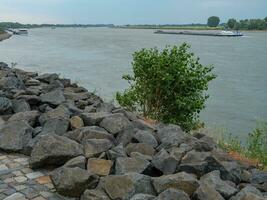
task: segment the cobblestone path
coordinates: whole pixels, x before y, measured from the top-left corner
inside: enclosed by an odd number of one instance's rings
[[[29,168],[29,158],[23,155],[17,154],[6,154],[0,152],[0,200],[59,200],[63,199],[74,200],[73,198],[69,198],[63,197],[57,194],[56,193],[52,183],[50,177],[48,176],[49,172],[48,170],[34,171]]]

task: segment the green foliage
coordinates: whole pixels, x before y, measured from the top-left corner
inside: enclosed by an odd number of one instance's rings
[[[252,158],[257,158],[263,165],[267,166],[267,123],[260,123],[258,127],[251,133],[249,135],[247,143],[247,150],[246,152],[247,156],[248,156]]]
[[[237,23],[237,20],[235,19],[229,19],[227,23],[227,26],[231,29],[233,29],[234,28],[236,23]]]
[[[199,112],[204,108],[208,96],[205,92],[208,88],[208,83],[215,78],[215,75],[211,73],[213,67],[209,66],[204,66],[199,63],[199,58],[196,58],[193,53],[189,52],[189,46],[185,43],[178,47],[167,47],[160,52],[157,48],[151,49],[143,49],[133,54],[133,60],[132,64],[133,68],[133,75],[126,75],[122,77],[129,82],[130,88],[121,93],[116,93],[116,98],[120,105],[134,111],[141,112],[144,116],[167,123],[172,123],[180,125],[185,130],[192,130],[198,123]]]
[[[223,135],[225,136],[221,138],[218,142],[219,147],[227,151],[232,151],[240,153],[242,153],[244,149],[243,144],[242,146],[240,139],[239,141],[238,137],[233,136],[232,134],[227,134],[229,135]]]
[[[266,18],[264,19],[250,19],[240,20],[240,29],[247,30],[267,30],[267,23]]]
[[[216,16],[212,16],[208,18],[207,26],[208,25],[210,27],[217,27],[218,26],[220,22],[220,18]]]

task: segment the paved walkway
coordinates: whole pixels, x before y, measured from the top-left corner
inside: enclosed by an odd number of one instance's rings
[[[34,171],[29,168],[29,158],[23,155],[15,154],[6,154],[0,152],[0,200],[52,200],[71,199],[69,198],[63,197],[57,194],[56,193],[50,178],[48,175],[50,171],[44,170],[38,171]]]

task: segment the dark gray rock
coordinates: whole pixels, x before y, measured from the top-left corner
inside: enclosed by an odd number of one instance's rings
[[[139,158],[133,158],[123,157],[119,157],[118,159],[117,157],[116,163],[115,170],[118,175],[129,173],[131,172],[142,173],[146,170],[150,163],[147,160]]]
[[[82,120],[83,119],[85,127],[86,126],[93,126],[97,125],[106,117],[110,115],[111,114],[103,112],[99,112],[97,113],[82,113],[81,116]]]
[[[48,103],[54,105],[60,105],[62,103],[66,100],[63,94],[62,90],[58,89],[56,89],[47,93],[43,94],[40,95],[40,98],[43,103]]]
[[[70,160],[64,164],[64,167],[73,168],[78,167],[82,169],[85,169],[86,163],[86,158],[83,156],[80,156],[76,157]]]
[[[151,131],[143,131],[141,130],[139,131],[135,134],[133,138],[135,138],[133,139],[140,143],[143,143],[148,144],[154,147],[155,149],[158,145],[158,143],[156,139],[151,133]]]
[[[131,143],[127,145],[126,150],[127,154],[130,155],[131,155],[132,152],[138,152],[145,155],[153,156],[155,152],[154,148],[150,145],[142,143]]]
[[[206,184],[211,186],[225,198],[228,199],[232,196],[238,192],[238,190],[232,186],[227,183],[227,182],[222,180],[220,177],[220,171],[213,171],[203,176],[200,180],[201,184]]]
[[[63,167],[56,170],[51,173],[51,178],[53,185],[54,185],[57,192],[62,195],[72,197],[79,197],[83,194],[86,189],[93,189],[95,188],[98,181],[98,177],[94,175],[88,173],[87,171],[77,167],[75,168],[71,168]]]
[[[155,196],[147,194],[137,194],[133,196],[130,200],[152,200],[156,197]]]
[[[58,74],[52,73],[54,74],[49,74],[47,73],[36,77],[37,80],[47,83],[51,83],[50,82],[59,78]]]
[[[232,200],[243,200],[246,195],[249,194],[255,194],[261,197],[263,197],[263,196],[259,190],[254,187],[250,185],[249,185],[244,188],[234,196],[229,199]]]
[[[161,148],[167,148],[173,146],[178,146],[184,142],[188,137],[182,130],[179,126],[175,125],[166,125],[168,126],[159,127],[157,132],[157,136],[159,139],[161,143]]]
[[[31,126],[33,126],[36,122],[40,114],[38,111],[26,111],[24,112],[20,112],[15,114],[10,117],[8,121],[10,122],[13,121],[20,121],[22,120],[26,122]]]
[[[101,121],[100,126],[101,127],[105,128],[106,130],[112,134],[116,134],[122,131],[130,126],[132,126],[130,121],[122,114],[113,114],[106,117]]]
[[[133,120],[132,123],[134,126],[135,127],[138,129],[148,131],[154,131],[156,130],[155,126],[148,123],[141,119],[135,119],[137,120]]]
[[[0,114],[4,114],[9,113],[12,111],[12,104],[11,100],[5,97],[0,97]]]
[[[80,133],[78,135],[77,133],[77,138],[81,143],[83,140],[90,139],[107,139],[113,142],[115,142],[115,140],[114,136],[110,134],[104,129],[100,127],[96,126],[89,126],[87,127],[83,127],[76,131]]]
[[[6,124],[1,128],[0,133],[0,149],[4,150],[5,151],[18,152],[22,152],[26,146],[29,141],[31,140],[32,136],[32,132],[33,130],[26,122],[22,121],[13,121]]]
[[[55,119],[60,119],[62,118],[69,119],[70,115],[70,112],[67,107],[66,107],[62,105],[59,106],[55,109],[50,110],[45,113],[44,113],[39,117],[39,121],[41,125],[44,125],[47,121]]]
[[[122,144],[120,144],[110,149],[107,153],[108,157],[110,160],[114,160],[114,161],[118,158],[123,157],[127,157],[127,155]]]
[[[113,145],[113,144],[110,140],[104,139],[86,139],[88,140],[83,140],[84,152],[86,158],[89,158],[97,156],[103,152],[108,151]]]
[[[25,89],[25,86],[22,80],[14,76],[10,76],[8,77],[4,77],[0,79],[0,89],[6,89],[4,90],[11,89]]]
[[[166,190],[167,189],[172,188],[181,190],[185,192],[190,196],[194,193],[199,186],[199,182],[198,181],[194,175],[183,172],[181,172],[179,173],[170,175],[166,175],[152,179],[152,184],[153,182],[154,187],[158,194]]]
[[[135,194],[141,194],[139,193],[153,195],[155,196],[156,194],[156,192],[152,184],[152,182],[151,177],[146,175],[135,173],[128,173],[127,176],[133,181],[135,190]]]
[[[125,146],[131,142],[133,137],[135,133],[134,128],[131,126],[130,126],[126,128],[117,134],[116,141],[117,144],[123,144]]]
[[[63,91],[64,87],[64,85],[58,80],[52,80],[49,85],[48,85],[43,88],[42,89],[42,93],[47,93],[55,90],[59,90],[58,89]]]
[[[190,200],[190,198],[184,191],[171,188],[169,189],[168,189],[161,193],[159,195],[155,200]]]
[[[56,134],[61,136],[67,132],[69,125],[69,120],[65,118],[53,118],[55,119],[51,119],[47,120],[43,126],[42,133],[45,134]]]
[[[102,183],[103,188],[112,200],[118,199],[122,199],[125,200],[129,199],[133,196],[135,192],[134,181],[127,175],[110,175],[112,176],[108,176],[103,179],[103,185]]]
[[[51,135],[47,135],[43,136],[40,140],[34,147],[31,154],[30,163],[31,168],[37,168],[49,165],[54,165],[59,166],[64,164],[69,160],[75,157],[79,156],[83,154],[82,147],[82,146],[77,143],[76,142],[65,137],[60,136],[52,134]]]
[[[20,100],[21,99],[25,100],[28,104],[36,106],[34,105],[36,105],[40,102],[40,98],[36,95],[20,95],[16,98]]]
[[[31,110],[30,106],[26,101],[22,99],[18,100],[17,101],[16,99],[12,101],[13,109],[14,112],[16,113],[29,111]]]
[[[207,184],[200,184],[199,188],[196,191],[193,196],[193,200],[224,200],[224,199],[220,194],[220,193],[216,191],[214,187]]]
[[[252,172],[251,183],[256,184],[258,184],[267,183],[267,172],[263,172],[257,171],[253,173]]]
[[[175,173],[178,163],[178,162],[174,157],[170,156],[168,152],[164,149],[163,149],[155,155],[152,160],[152,165],[159,170],[165,175],[171,174]]]
[[[110,199],[106,193],[102,191],[98,190],[86,190],[81,197],[81,200],[110,200]]]
[[[112,103],[108,103],[104,102],[99,104],[96,106],[96,112],[104,112],[111,113],[114,108],[115,108],[113,104]]]

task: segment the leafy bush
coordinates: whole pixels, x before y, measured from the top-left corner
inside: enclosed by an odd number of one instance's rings
[[[120,105],[132,111],[136,111],[140,112],[146,117],[168,123],[172,123],[180,125],[186,131],[193,129],[198,123],[199,112],[205,107],[205,102],[209,96],[205,92],[208,88],[208,83],[215,78],[215,75],[211,73],[213,67],[209,66],[204,66],[199,63],[199,58],[197,58],[189,50],[190,46],[185,43],[178,47],[167,47],[160,52],[157,48],[149,49],[143,49],[133,54],[133,60],[132,64],[133,68],[133,75],[124,75],[123,78],[129,82],[130,88],[125,90],[123,93],[117,93],[116,98]]]

